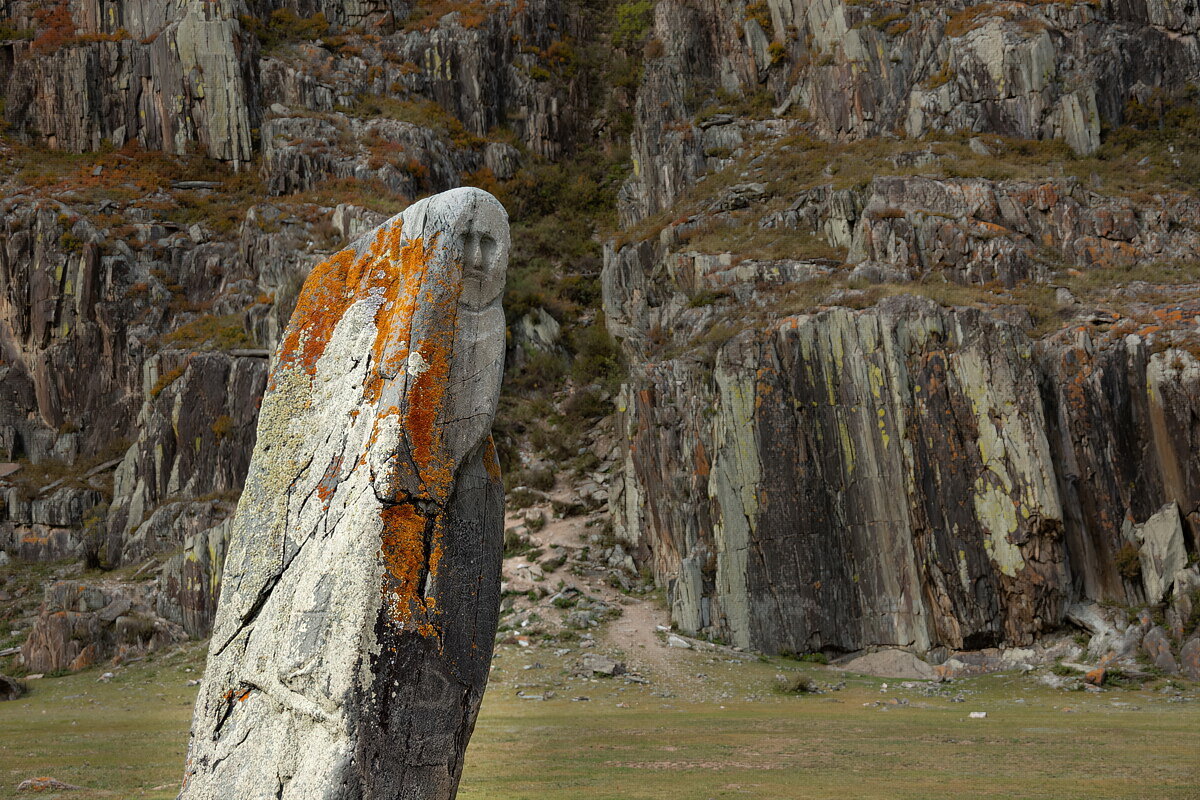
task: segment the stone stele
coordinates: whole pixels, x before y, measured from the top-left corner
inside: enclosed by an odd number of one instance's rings
[[[498,616],[504,494],[491,432],[502,377],[506,329],[501,304],[510,241],[507,213],[490,193],[464,187],[420,201],[311,271],[274,360],[260,414],[257,443],[235,520],[205,676],[196,706],[181,800],[453,798],[487,679]]]

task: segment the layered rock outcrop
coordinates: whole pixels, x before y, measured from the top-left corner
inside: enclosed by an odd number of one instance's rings
[[[1142,569],[1129,558],[1140,551],[1147,536],[1164,544],[1166,550],[1200,545],[1200,504],[1195,420],[1200,362],[1187,350],[1171,350],[1155,353],[1140,336],[1129,335],[1111,343],[1081,335],[1076,342],[1043,343],[1039,348],[1043,398],[1050,423],[1052,453],[1067,514],[1066,535],[1076,581],[1083,597],[1133,604],[1162,602],[1164,584],[1171,584],[1183,565],[1173,559],[1152,564],[1154,544],[1144,550],[1148,563]]]
[[[115,474],[113,490],[116,499],[108,513],[108,551],[115,563],[135,563],[155,553],[174,550],[183,544],[184,538],[216,525],[225,515],[220,502],[236,498],[241,489],[253,444],[258,402],[266,382],[267,359],[218,353],[164,351],[148,359],[144,366],[145,403],[138,417],[138,441],[127,451]]]
[[[95,530],[101,523],[103,495],[91,488],[67,486],[49,489],[31,498],[24,495],[23,489],[15,487],[8,489],[5,495],[5,519],[0,524],[0,538],[4,543],[5,552],[29,561],[77,558],[84,554],[85,543],[90,521],[91,535],[95,535]]]
[[[499,605],[504,494],[490,430],[499,395],[504,352],[504,317],[500,306],[509,247],[507,213],[493,197],[479,190],[458,189],[419,202],[312,270],[278,350],[260,415],[257,445],[233,529],[208,664],[194,719],[183,798],[253,797],[453,797],[487,676]]]
[[[156,600],[155,609],[159,616],[181,626],[189,636],[199,639],[210,634],[214,622],[226,555],[228,551],[233,519],[231,515],[219,524],[188,537],[184,542],[183,551],[170,557],[163,565],[160,571],[161,591]]]
[[[58,581],[47,586],[41,611],[21,652],[23,664],[29,671],[40,673],[67,669],[76,670],[95,665],[140,657],[164,647],[182,642],[186,637],[182,628],[159,617],[154,612],[154,589],[145,585],[131,585],[115,582]]]
[[[101,492],[86,487],[62,487],[49,489],[34,497],[27,497],[22,489],[14,487],[7,490],[5,497],[5,519],[0,525],[5,551],[16,557],[31,561],[52,560],[83,556],[88,543],[84,540],[99,533],[98,528],[102,527],[103,497]]]
[[[765,650],[840,651],[887,645],[926,651],[1024,643],[1062,623],[1068,606],[1079,600],[1188,605],[1187,569],[1198,543],[1194,438],[1197,212],[1176,130],[1135,158],[1100,147],[1109,131],[1172,106],[1170,84],[1200,77],[1195,12],[1168,4],[769,2],[732,10],[720,4],[655,3],[632,140],[633,173],[622,189],[618,211],[626,232],[605,252],[604,303],[609,328],[620,338],[632,371],[619,405],[626,468],[611,495],[617,533],[666,588],[679,627]],[[1063,167],[1122,158],[1124,171]],[[1191,635],[1177,625],[1169,650]]]
[[[634,175],[622,194],[621,218],[628,225],[671,206],[686,187],[722,160],[741,138],[736,129],[722,129],[729,118],[741,116],[740,99],[750,95],[758,115],[796,118],[822,138],[843,141],[900,134],[913,138],[939,131],[991,132],[1028,139],[1062,139],[1077,153],[1093,153],[1099,146],[1102,126],[1120,124],[1129,98],[1148,99],[1157,87],[1181,86],[1194,79],[1200,67],[1196,12],[1165,1],[1104,3],[944,3],[922,6],[896,2],[770,0],[735,10],[721,3],[656,2],[650,36],[656,44],[639,91],[633,149]],[[710,101],[713,93],[729,99],[723,104]]]
[[[328,113],[368,96],[416,93],[436,102],[437,114],[457,118],[469,133],[479,137],[511,119],[529,150],[545,156],[559,156],[577,133],[578,120],[568,109],[588,100],[571,81],[548,83],[539,63],[561,35],[581,26],[556,3],[540,2],[427,10],[386,2],[284,2],[280,0],[182,0],[175,2],[64,0],[53,4],[20,0],[0,10],[5,29],[29,35],[0,44],[5,50],[5,118],[18,134],[57,149],[84,152],[135,141],[147,149],[183,154],[195,149],[238,167],[252,163],[258,130],[272,105]],[[311,37],[351,29],[371,32],[355,49],[339,53],[341,45],[308,45],[301,59],[280,58],[278,53],[263,53],[254,32],[287,25],[288,20],[310,20]]]
[[[897,297],[867,312],[833,309],[813,316],[781,318],[764,331],[740,333],[717,351],[710,378],[675,361],[647,367],[644,384],[621,400],[630,453],[617,511],[626,538],[643,549],[668,587],[676,620],[685,631],[716,633],[742,646],[803,652],[857,650],[872,644],[963,649],[1026,642],[1060,620],[1069,587],[1063,521],[1030,344],[1020,332],[972,311],[945,311],[928,301]]]
[[[618,532],[667,588],[674,620],[687,632],[713,634],[747,647],[794,651],[851,651],[874,645],[958,649],[1023,644],[1060,624],[1068,604],[1081,597],[1132,604],[1163,601],[1196,540],[1198,467],[1194,449],[1197,360],[1187,349],[1153,350],[1134,324],[1125,334],[1080,331],[1038,341],[994,311],[949,310],[917,297],[891,297],[858,312],[844,306],[793,317],[770,310],[771,286],[804,286],[828,272],[818,264],[723,264],[721,259],[665,257],[651,268],[654,247],[646,246],[610,253],[606,269],[606,302],[613,328],[624,337],[636,371],[618,403],[627,459],[612,505]],[[696,306],[679,286],[696,294],[717,289],[733,293],[729,301]],[[749,312],[751,329],[737,333],[733,321]]]
[[[135,139],[147,148],[181,154],[197,146],[211,157],[241,165],[251,160],[252,130],[258,123],[258,105],[253,103],[255,42],[241,27],[233,12],[240,4],[229,0],[168,3],[18,3],[9,18],[19,26],[24,22],[37,33],[33,41],[13,46],[16,57],[5,93],[6,120],[22,135],[41,138],[48,146],[79,152],[98,150],[105,141],[119,147]]]
[[[26,558],[71,558],[92,547],[97,516],[106,566],[154,560],[162,591],[151,602],[159,615],[202,637],[212,623],[233,509],[250,457],[269,351],[278,346],[310,265],[422,195],[473,183],[536,199],[539,168],[587,148],[631,151],[617,213],[622,228],[604,261],[605,316],[631,367],[622,412],[624,477],[588,495],[612,500],[623,545],[668,588],[679,625],[767,649],[972,646],[1025,641],[1057,624],[1073,601],[1160,602],[1177,621],[1161,626],[1182,669],[1191,584],[1170,572],[1197,549],[1195,269],[1200,223],[1194,192],[1194,99],[1184,87],[1200,82],[1196,9],[1162,0],[1015,3],[783,2],[621,4],[615,9],[545,2],[402,4],[390,0],[44,1],[0,4],[4,185],[0,227],[0,458],[19,462],[0,529],[4,551]],[[513,368],[572,349],[574,323],[544,293],[561,266],[530,252],[529,306],[512,321]],[[64,484],[21,485],[32,463],[71,477]],[[895,391],[874,397],[875,374],[878,368]],[[990,423],[1003,449],[980,450]],[[934,297],[930,303],[880,299],[904,293]],[[914,393],[939,385],[943,407]],[[863,355],[844,368],[845,348]]]

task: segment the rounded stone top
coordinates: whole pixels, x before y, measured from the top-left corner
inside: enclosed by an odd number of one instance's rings
[[[387,223],[391,224],[403,219],[403,239],[429,238],[436,233],[443,257],[461,263],[463,288],[458,302],[470,310],[481,310],[499,299],[505,286],[510,237],[507,211],[492,194],[474,187],[460,187],[417,201]]]

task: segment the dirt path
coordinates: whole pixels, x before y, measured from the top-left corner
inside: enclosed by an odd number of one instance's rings
[[[673,658],[679,651],[666,645],[665,636],[659,629],[669,626],[669,616],[651,596],[627,595],[607,584],[600,576],[586,577],[571,573],[569,559],[566,565],[545,575],[542,585],[553,592],[560,582],[622,610],[622,615],[604,626],[596,635],[603,649],[617,653],[625,660],[630,670],[656,680],[668,680],[679,677],[681,667],[677,658]],[[548,505],[506,515],[506,526],[518,526],[523,524],[527,515],[545,514],[547,522],[541,530],[528,533],[531,543],[548,552],[554,547],[573,555],[589,545],[588,534],[601,530],[608,517],[604,513],[560,519],[555,518]],[[510,564],[522,564],[524,560],[510,560]]]
[[[604,596],[605,600],[620,604],[623,611],[622,616],[608,624],[603,641],[608,646],[623,653],[631,670],[653,679],[661,681],[671,681],[681,676],[680,660],[672,657],[672,649],[665,644],[664,637],[658,630],[659,626],[669,626],[668,614],[649,599],[633,599],[627,598],[612,590],[608,590],[611,596]]]

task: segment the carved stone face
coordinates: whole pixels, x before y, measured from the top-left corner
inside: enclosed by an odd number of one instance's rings
[[[468,227],[462,235],[463,292],[459,303],[473,311],[482,311],[501,297],[505,284],[508,253],[510,244],[507,214],[493,202],[488,202],[483,209],[477,209],[476,215],[467,216]]]
[[[369,454],[377,496],[396,502],[408,497],[444,502],[444,488],[465,458],[489,433],[503,368],[504,320],[501,304],[510,242],[506,211],[490,194],[465,187],[416,203],[391,223],[399,231],[394,253],[388,252],[399,288],[385,292],[377,319],[378,389],[376,435]]]

